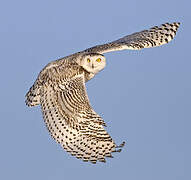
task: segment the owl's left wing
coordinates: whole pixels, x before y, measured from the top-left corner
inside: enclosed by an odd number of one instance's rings
[[[50,132],[52,137],[59,143],[63,146],[65,150],[69,152],[74,156],[83,160],[84,161],[90,161],[95,164],[97,160],[104,162],[106,157],[111,157],[111,153],[117,151],[117,147],[113,140],[103,127],[105,124],[102,118],[91,108],[88,97],[86,92],[84,76],[83,75],[79,75],[69,80],[60,84],[56,87],[50,83],[46,85],[42,91],[41,96],[41,103],[43,115],[47,127]]]
[[[84,52],[93,52],[100,53],[100,54],[109,52],[114,51],[124,50],[127,49],[134,50],[138,50],[143,48],[147,48],[159,46],[167,43],[173,39],[176,34],[178,28],[180,24],[179,22],[176,22],[172,23],[166,23],[159,26],[156,26],[151,28],[147,30],[142,30],[144,31],[134,33],[130,35],[124,36],[124,37],[112,42],[106,44],[95,46],[91,48],[86,49]]]

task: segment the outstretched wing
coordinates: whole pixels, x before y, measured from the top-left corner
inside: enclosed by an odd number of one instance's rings
[[[142,30],[144,31],[134,33],[126,36],[117,40],[106,44],[95,46],[91,48],[86,49],[84,52],[93,52],[100,53],[100,54],[109,52],[113,51],[117,51],[126,49],[137,50],[144,48],[147,48],[159,46],[167,43],[173,39],[176,34],[178,28],[180,24],[179,22],[176,22],[172,23],[167,23],[163,24],[160,26],[156,26],[151,28],[147,30]]]
[[[112,157],[111,154],[113,152],[120,151],[110,136],[105,130],[103,126],[105,125],[103,119],[91,108],[86,91],[84,79],[83,75],[79,75],[71,80],[64,83],[60,84],[56,87],[49,83],[44,86],[41,99],[41,105],[44,119],[48,129],[55,140],[63,146],[65,150],[69,152],[74,156],[83,160],[84,161],[90,161],[95,164],[97,160],[105,163],[105,157]]]

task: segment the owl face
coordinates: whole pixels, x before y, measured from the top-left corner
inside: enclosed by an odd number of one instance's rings
[[[82,57],[80,64],[85,70],[91,73],[95,74],[102,70],[102,68],[103,70],[106,64],[106,60],[104,56],[100,54],[96,53],[89,53],[91,54],[87,54]]]

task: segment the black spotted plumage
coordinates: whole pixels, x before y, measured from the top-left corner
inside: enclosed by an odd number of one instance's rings
[[[26,95],[26,104],[29,106],[41,105],[44,120],[49,131],[53,139],[54,139],[68,152],[72,155],[84,161],[89,161],[95,164],[97,161],[104,162],[106,157],[113,157],[111,153],[116,152],[120,152],[125,143],[117,146],[109,134],[105,130],[106,125],[102,118],[92,109],[86,92],[85,83],[91,79],[100,71],[105,67],[106,63],[103,54],[111,51],[115,51],[127,49],[138,50],[144,48],[148,48],[162,45],[167,43],[173,39],[180,24],[175,22],[171,24],[167,23],[160,26],[156,26],[146,30],[129,35],[112,42],[105,44],[96,46],[49,63],[39,74],[35,82]]]

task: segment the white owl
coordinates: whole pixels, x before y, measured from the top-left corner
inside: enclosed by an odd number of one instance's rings
[[[104,129],[105,124],[103,120],[92,108],[90,104],[86,90],[85,83],[96,75],[100,71],[106,66],[106,60],[103,54],[107,52],[127,49],[138,50],[144,48],[148,48],[162,45],[167,43],[173,39],[180,24],[175,22],[171,24],[167,23],[160,26],[156,26],[146,30],[129,35],[115,41],[105,44],[96,46],[49,63],[40,73],[34,84],[26,95],[26,104],[29,106],[41,105],[44,120],[51,135],[56,141],[62,145],[65,150],[80,159],[94,163],[98,161],[105,162],[105,157],[112,157],[111,152],[120,152],[124,144],[124,141],[121,145],[117,146],[108,133]]]

